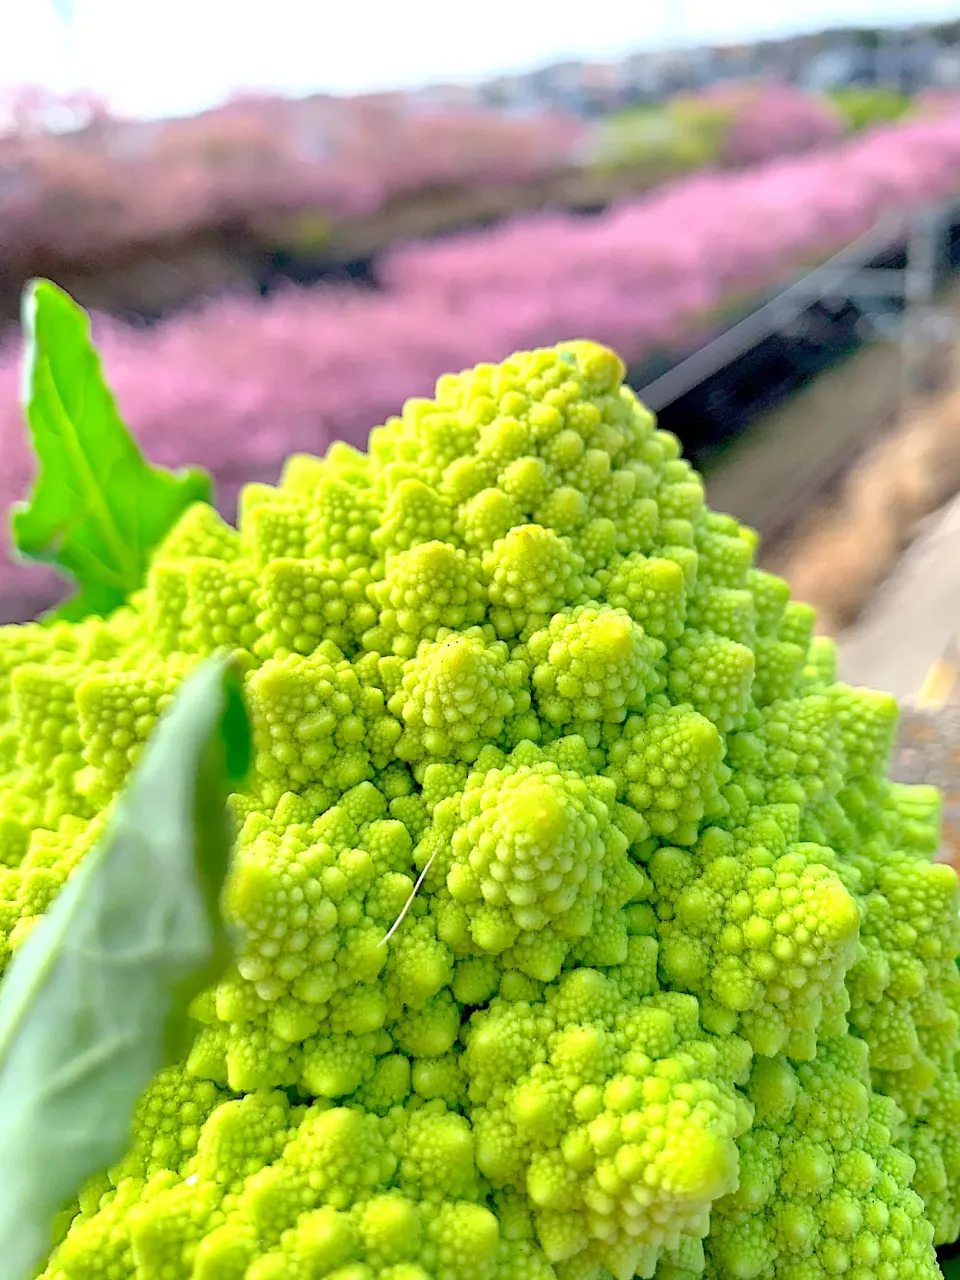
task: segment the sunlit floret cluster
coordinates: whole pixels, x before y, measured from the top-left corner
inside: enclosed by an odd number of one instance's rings
[[[934,862],[939,816],[936,793],[884,780],[897,720],[894,699],[836,682],[833,649],[780,580],[754,567],[755,534],[705,507],[702,482],[629,389],[613,352],[578,341],[440,379],[435,393],[372,432],[368,454],[338,443],[323,458],[291,457],[277,486],[248,485],[235,531],[206,505],[191,506],[155,552],[144,588],[111,618],[0,629],[0,971],[91,845],[154,725],[192,665],[225,646],[242,667],[256,754],[246,788],[231,798],[237,843],[224,906],[239,939],[235,964],[192,1007],[198,1030],[187,1059],[162,1073],[139,1103],[131,1151],[64,1212],[45,1280],[696,1280],[934,1280],[934,1245],[960,1235],[960,933],[955,873]]]

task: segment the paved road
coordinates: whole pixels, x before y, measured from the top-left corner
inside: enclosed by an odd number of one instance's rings
[[[899,698],[916,695],[930,669],[960,633],[960,495],[929,520],[855,626],[839,638],[839,674],[846,682],[887,690]]]

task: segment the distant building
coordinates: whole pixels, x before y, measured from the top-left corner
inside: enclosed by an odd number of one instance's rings
[[[481,106],[520,115],[552,109],[589,119],[626,107],[661,101],[670,95],[706,89],[724,82],[769,79],[795,84],[814,93],[873,83],[912,92],[927,86],[960,84],[960,22],[900,29],[855,28],[835,29],[754,43],[639,52],[607,64],[571,60],[542,67],[525,74],[503,75],[473,86],[434,85],[408,94],[408,110]]]
[[[952,87],[960,85],[960,48],[941,48],[933,58],[931,69],[931,80],[933,85],[937,87]]]
[[[547,105],[538,94],[532,75],[506,75],[494,79],[481,86],[481,101],[483,105],[515,113],[524,114],[533,109],[541,108]]]
[[[655,95],[658,91],[659,85],[651,59],[650,54],[635,54],[624,59],[623,63],[627,92],[634,97],[646,97]]]
[[[858,69],[862,69],[863,60],[854,49],[835,49],[820,53],[808,63],[799,76],[800,87],[813,92],[825,92],[850,86],[856,81]]]
[[[542,68],[532,73],[528,77],[532,91],[541,103],[575,114],[580,115],[584,112],[586,95],[584,79],[584,64],[580,61],[569,61]]]
[[[405,108],[416,110],[461,110],[475,108],[482,101],[482,86],[474,84],[447,84],[430,86],[409,91],[405,96]]]

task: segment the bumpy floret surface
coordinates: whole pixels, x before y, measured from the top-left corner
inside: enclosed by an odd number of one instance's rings
[[[198,1033],[187,1060],[161,1074],[140,1102],[128,1156],[92,1181],[61,1218],[46,1280],[695,1280],[933,1279],[934,1245],[960,1233],[960,1107],[957,889],[953,871],[936,864],[936,797],[884,780],[897,714],[892,699],[836,683],[833,649],[780,580],[755,568],[755,534],[705,506],[702,482],[628,388],[615,354],[585,341],[527,353],[450,377],[371,434],[368,454],[338,443],[322,458],[292,457],[277,487],[249,485],[235,531],[204,505],[190,509],[155,552],[145,587],[111,618],[0,630],[0,971],[94,842],[154,725],[192,665],[225,646],[239,655],[253,724],[256,762],[245,790],[230,799],[238,833],[226,907],[240,939],[235,965],[194,1004]]]

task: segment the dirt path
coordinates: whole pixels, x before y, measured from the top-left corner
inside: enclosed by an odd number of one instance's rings
[[[952,499],[960,487],[960,391],[949,389],[918,406],[904,425],[896,423],[902,381],[899,354],[894,345],[877,340],[819,378],[740,437],[707,478],[708,501],[716,509],[730,511],[762,533],[761,565],[787,577],[798,597],[814,603],[828,632],[841,635],[842,675],[853,682],[886,688],[901,697],[915,694],[931,665],[960,631],[960,497]],[[960,352],[954,340],[936,355],[944,382],[960,370]],[[939,302],[960,317],[960,285],[954,283]]]
[[[715,509],[731,511],[760,531],[765,540],[779,539],[795,517],[801,517],[815,495],[822,495],[824,477],[844,470],[856,455],[896,422],[901,388],[901,367],[898,347],[889,340],[876,338],[818,377],[774,411],[763,416],[732,441],[707,472],[709,500]],[[957,372],[955,337],[939,346],[933,357],[934,366],[948,382]],[[954,279],[941,293],[936,304],[960,319],[960,281]]]
[[[731,512],[770,540],[777,537],[810,506],[811,495],[823,494],[824,476],[841,472],[878,430],[888,430],[899,385],[899,372],[895,349],[879,341],[868,345],[816,379],[772,413],[762,416],[734,441],[707,475],[708,502],[715,509]]]

